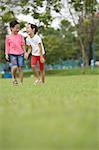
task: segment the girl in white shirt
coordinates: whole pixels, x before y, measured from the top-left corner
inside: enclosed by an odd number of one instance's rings
[[[39,35],[37,34],[38,30],[37,26],[33,24],[29,24],[31,23],[27,24],[26,29],[26,33],[27,31],[28,37],[26,39],[26,43],[28,47],[27,57],[27,59],[29,55],[32,51],[31,66],[32,68],[35,73],[36,77],[36,79],[35,83],[37,84],[42,82],[43,84],[45,80],[44,66],[45,58],[44,53],[45,55],[45,53],[42,41]],[[41,78],[40,80],[39,71],[36,66],[37,64],[37,62],[39,62],[40,70]]]

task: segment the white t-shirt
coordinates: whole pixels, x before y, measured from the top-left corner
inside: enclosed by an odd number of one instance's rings
[[[31,44],[32,48],[32,55],[36,56],[40,56],[40,49],[38,45],[40,42],[41,44],[42,48],[42,52],[43,56],[45,53],[42,41],[39,35],[35,34],[34,37],[31,38],[29,37],[26,38],[26,44],[30,46]]]

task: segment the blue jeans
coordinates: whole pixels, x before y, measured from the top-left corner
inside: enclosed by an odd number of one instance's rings
[[[12,68],[14,66],[20,67],[23,67],[24,65],[24,54],[18,55],[10,54],[9,56]]]

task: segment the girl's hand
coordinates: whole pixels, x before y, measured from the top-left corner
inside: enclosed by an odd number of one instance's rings
[[[40,62],[43,63],[45,62],[45,60],[43,56],[40,56]]]
[[[27,60],[29,55],[28,54],[26,51],[25,56],[26,61]]]
[[[8,62],[9,60],[9,55],[7,54],[6,53],[5,57]]]

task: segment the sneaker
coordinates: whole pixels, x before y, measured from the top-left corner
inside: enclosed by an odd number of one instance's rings
[[[39,79],[37,79],[36,81],[35,79],[34,85],[40,84],[39,83]]]
[[[13,81],[13,85],[18,85],[18,81],[16,79]]]
[[[42,80],[40,78],[39,83],[40,84],[42,84]]]

